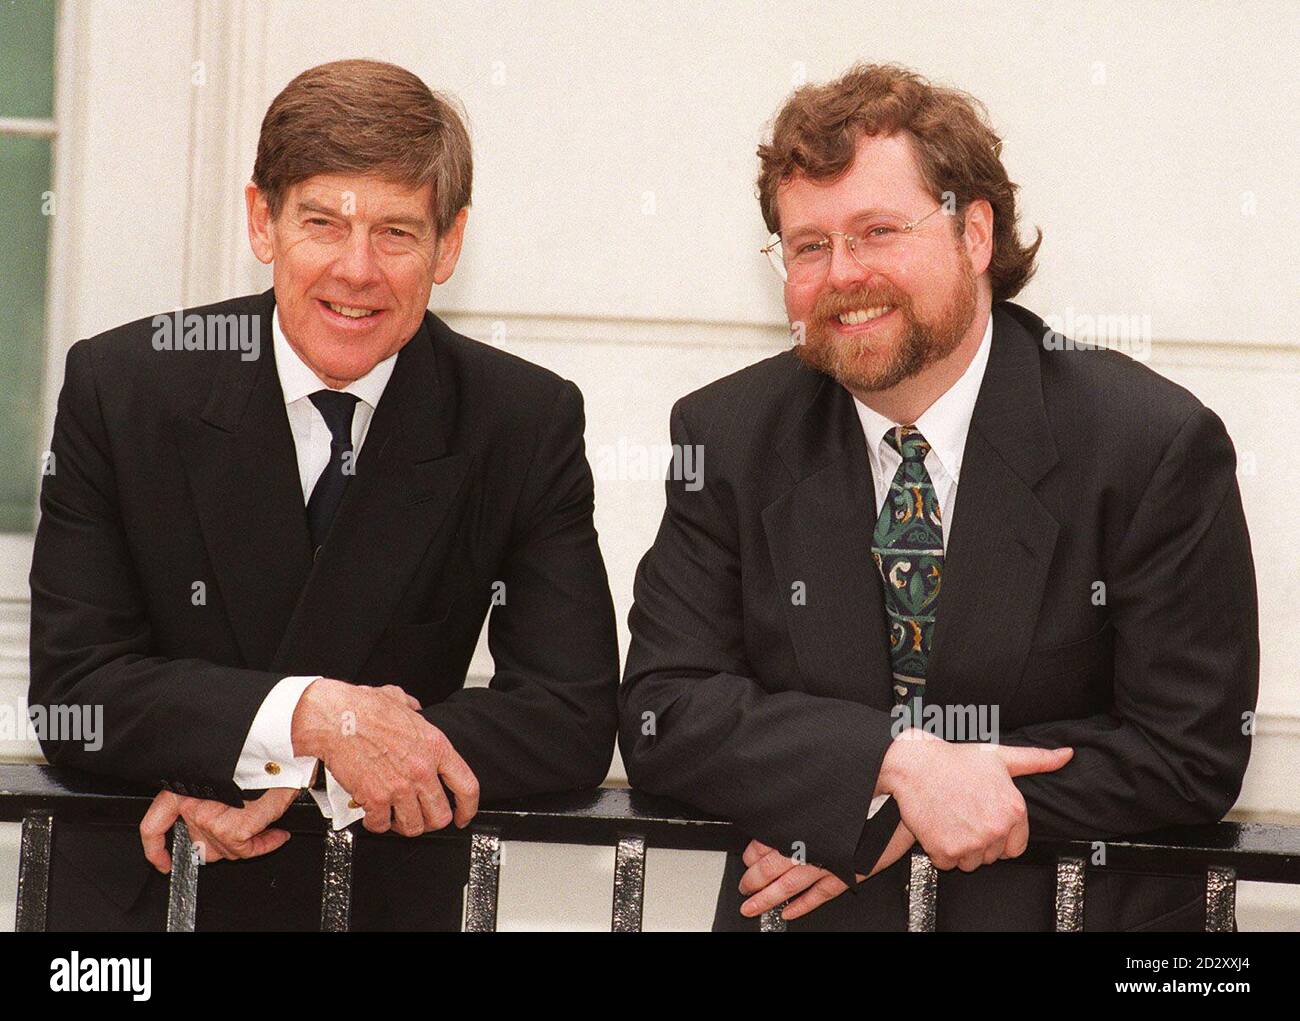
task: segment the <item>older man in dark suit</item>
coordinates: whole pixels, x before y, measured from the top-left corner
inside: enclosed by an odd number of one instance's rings
[[[454,108],[411,73],[388,64],[348,60],[311,69],[290,83],[266,112],[247,201],[252,250],[275,271],[269,292],[126,325],[71,348],[52,444],[57,469],[45,479],[32,573],[31,704],[103,706],[102,749],[46,738],[49,760],[162,788],[137,832],[58,828],[49,924],[65,928],[161,927],[169,861],[164,835],[182,817],[207,860],[232,859],[204,870],[198,928],[310,928],[319,924],[321,848],[273,825],[300,790],[310,786],[337,827],[364,816],[366,831],[411,836],[471,820],[480,800],[598,785],[608,769],[616,724],[617,649],[611,601],[593,522],[593,481],[584,455],[582,399],[576,387],[545,370],[456,334],[426,310],[432,286],[450,278],[461,249],[471,189],[470,141]],[[360,841],[355,864],[354,926],[459,928],[465,850],[378,837]],[[495,673],[488,688],[463,689],[467,668],[488,612]]]
[[[715,928],[755,928],[759,913],[782,905],[793,929],[905,929],[908,849],[918,842],[939,868],[937,924],[940,929],[1051,929],[1054,870],[1017,863],[1030,834],[1102,840],[1173,824],[1218,821],[1236,799],[1246,766],[1258,679],[1257,605],[1251,550],[1235,476],[1235,452],[1220,420],[1191,394],[1121,354],[1063,343],[1038,317],[1009,301],[1031,276],[1038,245],[1019,241],[1013,186],[998,156],[1001,144],[968,97],[895,67],[860,66],[833,83],[796,91],[761,150],[759,192],[797,346],[679,400],[671,417],[673,443],[708,448],[703,488],[670,481],[663,523],[637,574],[619,739],[632,784],[734,818],[755,838],[744,854],[728,857]],[[1126,875],[1100,868],[1089,874],[1086,928],[1197,929],[1204,924],[1204,893],[1199,880]]]

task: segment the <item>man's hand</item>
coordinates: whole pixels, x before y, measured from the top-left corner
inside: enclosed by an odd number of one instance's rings
[[[750,917],[761,914],[800,894],[782,910],[782,918],[789,921],[808,913],[848,889],[845,883],[827,870],[796,862],[756,840],[751,840],[742,857],[748,867],[738,887],[742,894],[755,894],[741,905],[741,914]],[[859,882],[890,866],[912,847],[916,839],[901,821],[869,875],[855,874]]]
[[[169,791],[162,791],[155,797],[140,824],[140,831],[145,857],[163,874],[171,873],[172,859],[166,848],[165,838],[178,817],[185,819],[191,840],[200,853],[200,861],[206,864],[217,860],[250,858],[273,852],[289,840],[290,834],[284,830],[267,828],[281,816],[298,794],[297,788],[271,788],[255,801],[247,802],[243,808],[235,808],[216,801],[181,796]]]
[[[454,820],[459,828],[466,826],[478,810],[479,782],[444,734],[419,714],[420,703],[394,684],[376,688],[323,678],[307,686],[295,710],[292,725],[293,754],[320,758],[357,805],[365,809],[364,827],[373,832],[396,831],[408,837],[443,828]],[[455,810],[450,807],[443,784],[455,795]]]
[[[918,729],[910,729],[895,739],[883,760],[875,794],[889,793],[897,799],[901,817],[938,869],[947,870],[956,866],[967,872],[1000,859],[1020,856],[1027,846],[1029,834],[1026,802],[1010,779],[1015,776],[1058,770],[1072,758],[1072,748],[1044,749],[968,743],[950,743]]]

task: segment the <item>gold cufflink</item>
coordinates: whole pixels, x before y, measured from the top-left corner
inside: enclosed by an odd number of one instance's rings
[[[270,775],[277,775],[281,772],[281,768],[279,764],[275,762],[267,762],[264,767],[266,772]]]
[[[352,809],[357,809],[361,807],[357,801],[350,799],[348,803],[348,807]]]

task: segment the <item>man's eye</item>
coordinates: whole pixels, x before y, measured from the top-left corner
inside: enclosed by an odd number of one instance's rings
[[[307,220],[307,224],[322,226],[330,226],[329,221],[319,217],[315,217]]]
[[[412,236],[410,233],[398,228],[389,228],[389,235],[400,238],[408,238]]]
[[[795,253],[797,258],[816,257],[826,250],[826,241],[815,241],[800,244],[796,246]]]
[[[883,237],[895,232],[893,227],[885,225],[879,225],[869,229],[867,233],[867,237]]]

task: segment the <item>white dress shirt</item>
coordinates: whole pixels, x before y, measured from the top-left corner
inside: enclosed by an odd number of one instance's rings
[[[899,425],[914,425],[931,447],[924,462],[934,488],[940,511],[943,548],[946,552],[955,509],[958,480],[970,422],[987,364],[991,346],[992,320],[990,315],[980,344],[971,362],[958,380],[920,415],[915,423],[897,423],[868,407],[855,397],[854,401],[865,437],[874,484],[877,512],[883,506],[893,479],[902,461],[901,455],[885,441],[885,435]],[[867,818],[872,817],[889,796],[881,795],[872,800]]]
[[[304,691],[318,676],[288,676],[278,682],[265,698],[252,723],[236,767],[234,782],[243,790],[277,787],[310,787],[317,764],[315,757],[294,755],[291,735],[292,715]],[[327,388],[292,349],[282,331],[277,306],[272,319],[274,356],[296,452],[304,507],[315,484],[329,462],[331,435],[322,415],[309,398],[311,394]],[[353,412],[352,437],[354,452],[359,454],[373,414],[391,376],[397,356],[393,355],[377,364],[369,373],[340,390],[359,397]],[[324,814],[338,830],[364,816],[364,810],[349,808],[350,796],[326,769],[326,792],[310,791]]]

